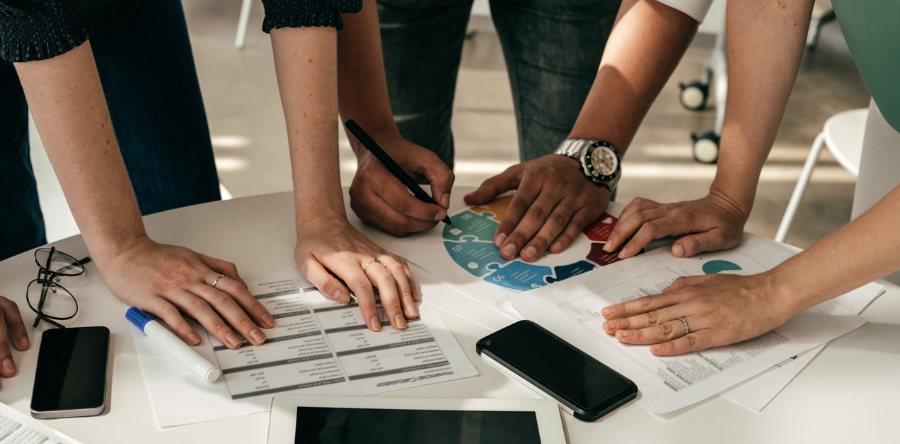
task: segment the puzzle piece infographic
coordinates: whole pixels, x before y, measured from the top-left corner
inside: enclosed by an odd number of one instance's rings
[[[522,291],[526,291],[573,277],[619,260],[616,253],[607,253],[601,250],[619,219],[605,213],[597,220],[582,232],[591,242],[591,249],[585,259],[570,264],[551,267],[527,263],[518,259],[510,261],[500,256],[499,251],[492,243],[494,235],[508,209],[512,196],[506,196],[484,205],[474,206],[450,217],[454,226],[444,226],[442,234],[446,250],[457,265],[471,274],[495,285]]]
[[[489,213],[477,213],[467,210],[450,217],[454,226],[445,225],[443,231],[443,239],[459,241],[464,236],[472,236],[482,241],[493,242],[493,238],[499,225],[499,221],[492,219],[493,214]]]
[[[490,264],[505,264],[510,262],[500,256],[499,251],[491,242],[482,242],[475,240],[475,236],[463,235],[463,242],[444,241],[445,247],[453,260],[461,267],[473,275],[481,278],[492,271],[486,267]]]
[[[526,263],[519,261],[514,261],[502,267],[497,267],[496,271],[484,278],[485,281],[508,288],[525,291],[541,287],[548,284],[545,279],[553,275],[550,267],[542,266]],[[492,271],[494,263],[487,267]]]

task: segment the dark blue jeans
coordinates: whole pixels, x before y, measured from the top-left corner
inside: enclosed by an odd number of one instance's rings
[[[622,0],[490,0],[491,13],[504,53],[513,95],[521,160],[526,161],[551,153],[569,134],[595,78],[606,42]],[[452,167],[454,149],[450,124],[457,76],[472,0],[378,0],[384,61],[392,110],[402,135],[408,140],[430,149]]]
[[[112,29],[99,29],[90,41],[117,139],[141,210],[144,215],[166,210],[220,199],[217,176],[207,122],[180,0],[155,0]],[[46,243],[44,224],[30,161],[27,117],[28,107],[13,65],[0,60],[0,260]]]

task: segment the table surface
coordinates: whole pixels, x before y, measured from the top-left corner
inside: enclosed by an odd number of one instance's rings
[[[897,397],[900,392],[900,288],[886,283],[886,293],[862,313],[868,324],[834,341],[760,413],[717,396],[666,416],[653,415],[632,402],[594,423],[583,423],[564,413],[564,421],[570,443],[659,442],[851,442],[896,440]],[[78,297],[82,309],[75,325],[106,325],[112,333],[111,396],[106,412],[98,417],[49,420],[46,424],[84,443],[185,443],[208,442],[261,444],[266,442],[269,414],[263,413],[161,430],[157,427],[131,335],[123,315],[126,307],[107,291],[94,265],[90,265],[84,276],[62,283]],[[152,215],[144,218],[149,235],[157,241],[189,247],[201,252],[235,262],[244,277],[294,270],[295,239],[292,195],[288,192],[215,202]],[[538,395],[484,363],[475,351],[475,341],[491,332],[487,328],[441,308],[436,308],[480,374],[471,378],[387,393],[383,396],[537,399]],[[0,401],[28,414],[40,333],[28,326],[32,347],[26,352],[13,351],[20,373],[1,382]],[[37,273],[31,251],[0,262],[0,294],[17,302],[27,322],[34,318],[24,301],[25,288]],[[54,243],[57,248],[79,258],[88,254],[80,235]],[[394,238],[360,222],[347,207],[352,222],[382,247]],[[453,196],[462,196],[468,189],[456,188]]]

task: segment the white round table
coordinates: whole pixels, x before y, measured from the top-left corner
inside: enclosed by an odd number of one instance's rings
[[[900,412],[896,402],[900,389],[900,288],[886,283],[886,293],[862,314],[870,323],[830,343],[816,359],[759,414],[718,396],[663,417],[649,413],[633,402],[594,423],[583,423],[563,413],[569,443],[639,443],[806,442],[833,443],[897,441],[896,425]],[[106,325],[112,333],[111,398],[106,412],[99,417],[49,420],[46,424],[84,443],[193,443],[202,442],[262,444],[267,438],[268,414],[264,413],[161,430],[157,427],[129,328],[123,316],[126,306],[113,297],[104,286],[96,268],[91,264],[84,278],[63,284],[77,296],[82,310],[76,325]],[[295,241],[293,197],[287,192],[198,205],[144,217],[149,234],[155,241],[185,246],[206,254],[235,262],[243,277],[293,270]],[[475,342],[491,330],[440,307],[436,308],[480,374],[472,378],[386,393],[385,396],[504,398],[540,398],[535,393],[484,363],[475,351]],[[30,251],[0,262],[0,294],[18,302],[29,329],[32,348],[25,352],[13,351],[20,373],[1,382],[0,401],[28,414],[40,333],[29,326],[34,317],[24,301],[25,288],[38,272]],[[88,254],[80,235],[54,243],[57,248],[79,258]],[[385,246],[394,238],[360,222],[347,207],[352,222],[377,243]],[[453,195],[460,196],[470,190],[457,187]]]

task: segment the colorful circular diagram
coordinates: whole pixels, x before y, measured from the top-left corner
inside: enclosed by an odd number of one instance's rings
[[[618,220],[604,212],[599,219],[584,230],[581,238],[575,240],[567,250],[559,254],[548,254],[531,264],[518,259],[505,260],[491,241],[505,214],[513,196],[506,196],[484,205],[471,207],[450,217],[454,226],[445,225],[442,234],[446,251],[458,266],[475,276],[496,285],[517,290],[530,290],[573,277],[598,267],[618,261],[616,254],[606,253],[602,249]]]

